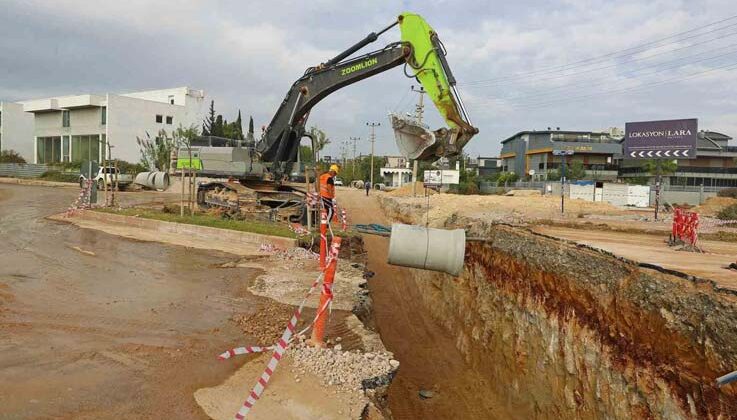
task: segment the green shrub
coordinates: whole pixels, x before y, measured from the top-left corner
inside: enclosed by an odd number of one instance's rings
[[[512,183],[517,181],[518,180],[518,176],[516,173],[512,172],[501,172],[497,178],[497,186],[504,186],[506,182],[507,183]]]
[[[717,196],[722,197],[737,198],[737,188],[727,188],[720,190],[717,194]]]
[[[733,204],[724,208],[717,213],[717,218],[721,219],[722,220],[737,220],[737,204]]]
[[[79,173],[60,172],[59,170],[51,170],[43,173],[39,178],[49,181],[66,182],[77,183],[79,180]]]
[[[125,174],[135,175],[140,172],[148,171],[148,168],[139,163],[132,163],[125,161],[119,160],[121,161],[117,161],[117,166],[120,171],[120,173]]]
[[[3,150],[0,154],[0,163],[14,163],[23,164],[27,163],[25,159],[21,156],[16,151],[12,150]]]

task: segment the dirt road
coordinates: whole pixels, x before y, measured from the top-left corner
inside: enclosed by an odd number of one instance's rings
[[[515,417],[507,412],[481,376],[465,364],[462,356],[445,330],[433,321],[428,314],[422,312],[418,291],[406,275],[406,269],[386,264],[389,239],[365,234],[365,245],[369,255],[369,269],[377,274],[368,282],[373,300],[377,326],[383,342],[401,363],[398,373],[389,390],[389,406],[396,420],[423,419],[506,419]],[[366,197],[362,191],[343,188],[338,192],[338,200],[348,208],[351,223],[386,223],[375,196]],[[435,394],[434,398],[423,400],[417,395],[420,390],[432,390]]]
[[[246,268],[215,268],[235,257],[226,254],[130,240],[43,219],[48,215],[65,210],[77,195],[76,189],[0,185],[0,357],[0,418],[175,418],[179,419],[206,418],[191,396],[196,389],[221,383],[246,360],[219,364],[215,356],[235,342],[247,340],[229,319],[235,312],[244,313],[258,300],[245,290],[248,282],[258,271]]]
[[[602,249],[632,260],[654,264],[693,275],[714,280],[721,287],[737,290],[737,273],[724,268],[737,259],[737,243],[731,242],[707,241],[699,241],[699,246],[703,248],[704,253],[696,253],[676,250],[667,246],[666,241],[668,236],[666,232],[661,236],[610,231],[599,231],[547,226],[536,226],[534,230],[544,234],[573,241]]]

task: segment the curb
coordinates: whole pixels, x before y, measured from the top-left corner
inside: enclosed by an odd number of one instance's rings
[[[79,185],[75,183],[60,182],[52,181],[47,181],[31,179],[18,178],[4,177],[0,177],[0,184],[7,184],[28,185],[35,186],[58,187],[72,187],[79,188]]]
[[[257,247],[265,243],[270,243],[283,248],[289,248],[297,246],[297,241],[293,239],[282,237],[203,226],[155,220],[138,217],[91,211],[84,211],[74,216],[75,218],[115,224],[144,229],[157,232],[196,236],[199,239],[210,239],[231,242],[235,244],[245,244],[252,245]],[[61,217],[52,216],[58,220],[66,220]]]

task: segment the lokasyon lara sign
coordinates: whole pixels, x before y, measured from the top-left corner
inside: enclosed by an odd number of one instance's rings
[[[624,157],[630,159],[691,159],[696,157],[696,150],[698,130],[698,121],[694,119],[665,120],[659,121],[631,122],[625,123]]]

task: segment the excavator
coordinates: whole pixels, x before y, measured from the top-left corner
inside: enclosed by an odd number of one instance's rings
[[[471,123],[455,85],[456,81],[447,62],[445,48],[434,29],[419,15],[412,13],[402,13],[394,22],[377,32],[373,32],[349,48],[323,63],[309,68],[291,87],[258,142],[247,142],[243,145],[218,142],[208,139],[194,142],[189,148],[179,148],[178,159],[196,165],[201,176],[230,180],[202,183],[198,186],[197,199],[200,208],[215,207],[238,213],[265,213],[272,219],[297,222],[305,219],[307,210],[305,205],[306,189],[286,181],[299,155],[299,146],[304,137],[310,138],[314,149],[315,143],[305,126],[312,108],[330,94],[344,87],[402,65],[406,76],[418,80],[422,85],[448,126],[432,131],[423,125],[397,115],[389,114],[400,152],[411,159],[430,161],[459,155],[463,148],[478,131]],[[384,48],[351,58],[357,52],[397,25],[401,33],[401,41],[388,44]]]

